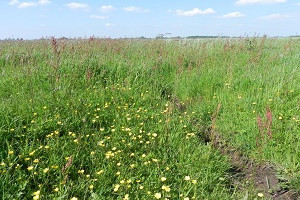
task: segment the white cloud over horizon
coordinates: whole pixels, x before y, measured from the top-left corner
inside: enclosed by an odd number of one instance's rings
[[[10,0],[9,5],[13,5],[21,3],[18,1],[20,0]]]
[[[221,18],[239,18],[247,16],[246,15],[242,13],[238,12],[232,12],[227,14],[226,14],[220,17]]]
[[[21,8],[25,8],[32,7],[37,5],[37,3],[33,2],[23,2],[19,4],[18,7]]]
[[[192,16],[199,15],[212,14],[216,12],[211,8],[208,8],[204,10],[202,10],[198,8],[194,8],[194,9],[186,11],[180,10],[176,10],[175,13],[176,11],[176,15],[181,16]]]
[[[51,3],[51,1],[49,0],[39,0],[38,3],[39,4],[43,5]]]
[[[123,11],[124,10],[128,12],[132,12],[145,13],[150,11],[148,9],[144,9],[140,7],[133,6],[129,6],[127,7],[123,7]]]
[[[67,7],[71,9],[81,9],[88,8],[88,4],[82,3],[73,2],[66,4]]]
[[[9,0],[11,1],[7,4],[12,5],[18,5],[18,8],[25,8],[37,6],[41,5],[45,5],[51,3],[51,1],[49,0],[40,0],[33,2],[35,1],[25,2],[21,2],[18,0]]]
[[[103,5],[102,7],[101,5],[100,11],[103,13],[107,13],[112,11],[116,9],[117,8],[115,8],[111,5]]]
[[[242,5],[257,4],[269,4],[284,3],[288,1],[286,0],[240,0],[236,1],[236,4],[238,5]]]

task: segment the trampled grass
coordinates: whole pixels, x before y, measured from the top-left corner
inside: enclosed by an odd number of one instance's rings
[[[291,39],[241,38],[242,39],[168,40],[123,40],[101,39],[58,41],[60,40],[30,41],[4,41],[0,43],[0,180],[0,193],[2,199],[83,199],[221,199],[260,198],[250,182],[241,188],[233,184],[230,161],[206,140],[208,130],[212,124],[211,118],[218,105],[222,105],[216,120],[215,128],[228,142],[250,158],[260,162],[272,162],[277,168],[279,175],[288,180],[287,186],[296,190],[300,188],[300,138],[299,125],[300,39]],[[259,114],[264,122],[267,107],[272,113],[271,138],[261,134],[267,134],[267,130],[261,132],[257,122]]]

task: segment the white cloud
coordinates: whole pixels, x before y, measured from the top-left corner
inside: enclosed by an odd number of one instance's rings
[[[288,18],[291,17],[289,15],[279,14],[270,14],[272,15],[263,16],[258,19],[267,20],[271,20],[276,19],[276,20]]]
[[[288,0],[239,0],[235,2],[237,3],[236,4],[240,5],[255,4],[268,4],[283,3],[287,1]]]
[[[110,23],[106,23],[105,26],[107,27],[111,27],[116,25],[111,23]]]
[[[245,17],[245,14],[238,12],[233,12],[231,13],[226,14],[222,16],[220,17],[222,18],[238,18]]]
[[[81,3],[72,2],[72,3],[67,4],[65,5],[71,9],[77,9],[88,8],[88,5],[87,4]]]
[[[102,5],[100,9],[101,11],[101,12],[105,13],[110,12],[116,9],[112,6],[110,5],[103,5],[103,7]]]
[[[49,0],[39,0],[38,3],[39,4],[43,5],[51,3],[51,1]]]
[[[10,0],[9,5],[13,5],[21,3],[18,1],[20,0]]]
[[[101,16],[95,15],[91,15],[90,18],[95,19],[102,19],[100,20],[105,19],[109,18],[109,16]]]
[[[122,9],[128,12],[137,12],[142,13],[142,12],[146,13],[144,12],[149,12],[149,10],[138,7],[132,6],[128,6],[130,7],[125,7]]]
[[[11,5],[18,5],[19,8],[25,8],[32,7],[40,5],[45,5],[51,3],[51,1],[49,0],[39,0],[35,2],[32,1],[28,2],[21,2],[18,0],[12,0],[8,3]]]
[[[202,15],[215,13],[215,11],[211,8],[207,8],[209,9],[202,10],[198,8],[194,8],[193,10],[187,11],[180,10],[176,10],[176,15],[181,16],[189,16]]]
[[[33,2],[23,2],[19,4],[18,7],[20,8],[24,8],[33,7],[37,5],[37,3]]]

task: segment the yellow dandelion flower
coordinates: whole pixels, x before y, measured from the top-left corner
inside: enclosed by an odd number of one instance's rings
[[[262,193],[258,193],[258,195],[257,193],[258,197],[262,198],[263,196],[264,198],[264,194]]]
[[[119,184],[116,184],[114,188],[114,192],[117,192],[119,190],[120,186]]]
[[[161,199],[162,196],[161,193],[155,193],[154,196],[156,199]]]
[[[33,195],[40,195],[40,190],[39,190],[35,192],[34,191]]]
[[[49,168],[46,168],[42,171],[45,173],[47,173],[49,170]]]
[[[69,200],[78,200],[78,198],[77,197],[73,197]]]
[[[101,170],[95,173],[98,175],[100,175],[105,171]]]
[[[34,167],[32,166],[30,166],[26,169],[29,171],[33,170]]]
[[[197,183],[197,180],[192,180],[192,183],[195,184]]]
[[[161,177],[161,181],[163,182],[167,180],[167,178],[165,177]]]
[[[191,179],[190,176],[185,176],[184,179],[185,181],[189,181]]]
[[[59,188],[57,186],[54,190],[54,192],[58,192],[59,190]]]
[[[10,155],[14,153],[14,151],[9,151],[8,154]]]
[[[89,188],[91,190],[95,187],[92,185],[90,185]]]
[[[170,192],[170,190],[171,190],[169,186],[167,186],[163,185],[162,188],[162,190],[165,190],[166,192]]]
[[[125,200],[129,200],[129,194],[125,194],[124,198],[122,199]]]

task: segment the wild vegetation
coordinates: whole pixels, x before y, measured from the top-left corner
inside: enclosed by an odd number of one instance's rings
[[[276,39],[264,38],[231,38],[160,40],[129,40],[99,39],[74,40],[8,41],[0,41],[0,199],[201,199],[267,199],[273,191],[261,191],[249,177],[236,183],[232,161],[216,147],[214,137],[216,133],[226,145],[234,148],[250,160],[262,165],[268,163],[273,166],[281,182],[281,187],[298,193],[300,186],[300,111],[300,38]]]

